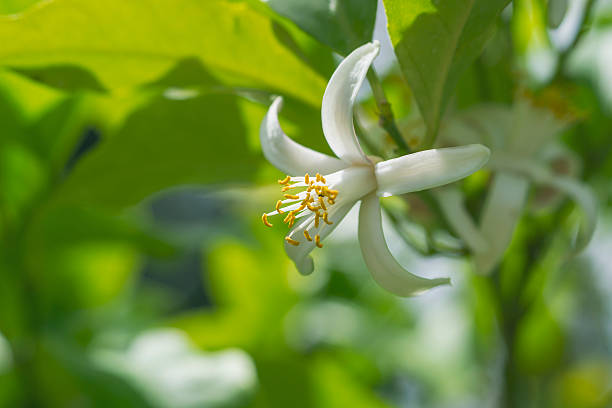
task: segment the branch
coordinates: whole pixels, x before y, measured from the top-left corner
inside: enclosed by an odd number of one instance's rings
[[[388,133],[398,146],[402,150],[404,154],[410,153],[411,150],[403,138],[395,122],[393,112],[384,92],[381,82],[373,68],[371,68],[367,74],[367,78],[373,93],[374,98],[379,111],[379,125]]]

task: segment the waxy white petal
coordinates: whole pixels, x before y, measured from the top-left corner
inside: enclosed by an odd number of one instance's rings
[[[552,173],[550,169],[533,160],[523,158],[512,155],[497,153],[491,159],[490,165],[494,169],[519,174],[528,179],[536,183],[553,187],[567,194],[580,205],[584,213],[584,218],[579,235],[577,237],[574,250],[578,251],[584,248],[590,240],[594,232],[596,226],[597,210],[598,205],[597,200],[593,193],[589,188],[577,181],[569,177],[557,176]]]
[[[304,230],[307,229],[312,239],[319,234],[322,241],[334,229],[359,199],[376,190],[376,183],[372,166],[353,166],[325,176],[327,182],[331,190],[338,190],[338,195],[334,205],[328,205],[329,221],[333,222],[330,226],[321,219],[319,228],[314,228],[314,216],[309,216],[298,224],[287,236],[301,243],[298,247],[285,242],[286,253],[291,257],[300,273],[305,274],[311,273],[314,266],[312,260],[308,255],[315,247],[314,241],[307,241],[304,235]]]
[[[489,148],[479,144],[457,147],[425,150],[375,164],[375,171],[378,184],[378,191],[380,195],[387,195],[402,194],[436,187],[456,181],[465,177],[480,169],[487,161],[490,155]]]
[[[590,241],[594,233],[596,226],[598,209],[598,205],[596,197],[588,187],[577,181],[568,177],[552,176],[542,180],[537,181],[563,191],[579,204],[583,211],[584,216],[583,221],[574,246],[576,251],[580,251],[586,247]]]
[[[516,226],[520,218],[528,194],[529,182],[525,177],[510,173],[501,171],[496,174],[486,200],[481,221],[480,230],[489,246],[486,252],[475,253],[474,259],[477,271],[483,274],[488,274],[501,260],[511,241]]]
[[[331,233],[338,225],[355,203],[354,201],[329,211],[329,221],[333,222],[329,226],[321,220],[319,228],[314,228],[314,216],[308,216],[302,221],[290,232],[288,236],[293,239],[300,242],[300,245],[294,246],[285,241],[285,250],[287,254],[293,261],[298,271],[303,275],[307,275],[313,272],[314,268],[314,264],[312,259],[309,255],[311,251],[315,248],[314,238],[317,233],[320,235],[321,241]],[[304,230],[308,230],[313,241],[307,241],[304,235]]]
[[[469,249],[475,253],[487,251],[489,246],[466,209],[463,194],[456,185],[451,185],[446,187],[435,189],[433,193],[447,221],[453,230],[465,243]]]
[[[302,175],[306,173],[314,174],[318,173],[331,173],[346,167],[345,163],[338,159],[313,150],[303,146],[286,136],[280,126],[278,119],[278,113],[282,105],[282,98],[278,97],[272,103],[260,127],[260,139],[264,155],[269,162],[286,174],[295,175]]]
[[[322,102],[322,124],[325,137],[331,149],[338,157],[351,164],[367,163],[367,159],[358,142],[353,123],[353,105],[363,81],[372,62],[379,52],[379,43],[375,41],[358,48],[346,57],[340,64],[331,77],[324,94]]]
[[[381,211],[378,196],[373,193],[365,197],[362,201],[359,216],[359,240],[364,260],[374,279],[381,287],[398,296],[410,296],[439,285],[451,283],[448,278],[428,279],[411,274],[398,263],[390,252],[383,235]]]

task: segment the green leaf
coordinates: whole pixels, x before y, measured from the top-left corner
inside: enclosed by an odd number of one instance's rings
[[[25,9],[41,1],[42,0],[2,0],[0,3],[0,14],[12,14],[16,13],[21,12]]]
[[[197,57],[224,85],[260,88],[296,97],[315,106],[319,106],[325,83],[325,79],[278,39],[271,19],[244,1],[218,0],[153,0],[146,2],[127,2],[120,0],[97,2],[86,0],[57,0],[32,9],[16,18],[0,17],[0,64],[21,70],[54,67],[56,76],[50,75],[57,82],[57,72],[68,66],[90,71],[93,76],[81,73],[78,83],[86,87],[103,88],[114,90],[146,84],[155,81],[180,61],[188,57]]]
[[[211,93],[176,101],[161,96],[128,118],[124,126],[115,135],[111,135],[94,149],[83,156],[57,191],[56,199],[61,202],[76,203],[117,209],[127,205],[135,204],[147,196],[162,189],[182,184],[196,184],[238,182],[243,183],[253,179],[258,168],[259,156],[248,148],[247,135],[257,132],[259,122],[265,113],[265,108],[235,95]]]
[[[389,33],[403,73],[414,94],[428,129],[428,135],[425,145],[431,145],[437,132],[441,116],[462,71],[479,55],[494,31],[497,17],[510,0],[413,0],[408,2],[404,0],[383,0],[388,20]]]
[[[321,42],[331,47],[340,53],[346,55],[359,46],[372,40],[377,4],[377,0],[350,0],[346,1],[328,0],[271,0],[267,3],[277,12],[293,21],[303,30]]]

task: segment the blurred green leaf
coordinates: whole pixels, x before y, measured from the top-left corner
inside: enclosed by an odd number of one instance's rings
[[[427,125],[430,144],[437,133],[440,118],[460,75],[480,53],[495,30],[497,17],[510,0],[449,0],[443,1],[419,0],[408,2],[401,0],[384,0],[388,23],[389,33],[403,73],[414,94]]]
[[[92,73],[77,66],[61,65],[56,65],[43,68],[36,67],[32,68],[20,68],[14,69],[14,71],[34,80],[62,90],[75,91],[82,89],[87,89],[101,92],[106,91],[104,87]]]
[[[147,196],[162,189],[180,184],[229,183],[244,183],[252,180],[257,171],[259,156],[248,149],[247,135],[257,131],[259,121],[265,114],[264,108],[235,95],[210,93],[181,100],[158,97],[149,105],[135,112],[118,132],[103,142],[75,165],[74,169],[57,191],[56,199],[61,202],[79,203],[115,209],[135,204]],[[244,113],[255,109],[259,111],[256,122],[244,120]]]
[[[556,388],[553,394],[554,398],[555,407],[568,408],[600,408],[609,407],[612,402],[612,372],[607,357],[602,356],[599,358],[596,357],[591,360],[583,361],[571,367],[560,375],[556,382]]]
[[[129,384],[119,377],[97,367],[89,356],[73,342],[69,336],[61,337],[56,332],[43,337],[37,346],[36,355],[37,388],[35,396],[31,387],[27,390],[39,406],[69,406],[75,404],[81,404],[96,408],[101,408],[111,406],[119,406],[129,408],[145,408],[149,406],[144,398]]]
[[[155,0],[143,3],[112,0],[101,3],[84,0],[56,0],[27,12],[17,18],[0,18],[0,37],[5,39],[0,55],[0,65],[21,69],[51,68],[57,71],[57,66],[74,66],[91,71],[104,87],[114,90],[141,85],[154,81],[185,57],[196,57],[209,67],[214,75],[231,86],[258,87],[294,96],[318,107],[325,84],[324,79],[305,64],[276,37],[271,20],[244,1],[218,0]],[[81,78],[76,82],[91,88],[91,80],[85,81]]]
[[[0,14],[12,14],[20,12],[29,7],[41,1],[42,0],[2,0],[0,3]]]
[[[523,373],[533,375],[545,374],[552,371],[561,364],[565,349],[565,337],[562,329],[545,305],[539,305],[535,306],[525,317],[521,322],[517,330],[515,347],[516,351],[516,364]]]
[[[169,245],[132,223],[118,217],[113,217],[78,207],[44,207],[31,222],[26,243],[27,252],[32,255],[26,258],[25,265],[29,272],[35,277],[38,302],[43,310],[38,311],[51,319],[55,316],[61,317],[64,311],[98,306],[110,302],[130,287],[133,274],[137,271],[144,253],[163,255],[171,253],[172,249]],[[68,291],[73,295],[66,297],[64,291]]]
[[[269,0],[268,4],[277,12],[293,21],[303,30],[321,42],[329,46],[341,54],[346,55],[359,46],[372,40],[373,30],[376,16],[377,0],[346,0],[342,1],[332,0]]]
[[[263,248],[252,248],[235,241],[220,242],[209,254],[207,278],[213,301],[218,309],[193,312],[177,317],[174,324],[190,333],[199,345],[211,348],[230,346],[242,347],[249,351],[263,351],[256,346],[263,344],[277,348],[285,342],[281,323],[289,309],[295,304],[297,297],[289,285],[288,274],[297,273],[289,267],[290,261],[286,258],[279,240],[262,237]],[[275,242],[278,246],[272,247]],[[265,257],[260,256],[265,253]]]

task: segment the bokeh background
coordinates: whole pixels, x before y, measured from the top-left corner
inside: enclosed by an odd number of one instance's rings
[[[570,254],[571,232],[580,219],[579,207],[556,192],[532,186],[504,259],[491,275],[476,274],[469,252],[426,195],[385,199],[385,234],[393,253],[404,266],[421,276],[450,276],[453,283],[407,300],[393,296],[376,286],[360,257],[355,208],[315,255],[317,270],[309,277],[300,276],[282,250],[283,228],[266,229],[259,217],[276,203],[280,173],[264,160],[258,144],[259,126],[273,95],[285,96],[282,120],[286,132],[309,147],[328,152],[320,126],[320,101],[326,83],[340,59],[364,37],[381,40],[382,53],[374,63],[402,131],[412,148],[422,126],[412,88],[406,84],[393,51],[382,1],[335,1],[170,0],[0,0],[0,407],[365,407],[515,407],[608,408],[612,403],[612,2],[603,0],[525,0],[509,2],[491,21],[492,29],[483,50],[461,70],[446,109],[449,115],[485,102],[511,105],[518,92],[545,92],[549,109],[561,106],[576,113],[571,126],[555,137],[571,154],[576,179],[593,191],[599,202],[597,229],[591,243],[577,256]],[[368,149],[394,156],[396,146],[377,124],[377,106],[366,84],[356,110]],[[476,219],[493,175],[486,168],[459,184]],[[405,1],[406,7],[437,7],[441,1]],[[553,5],[562,9],[557,22],[550,23]],[[456,0],[453,7],[473,7],[475,2]],[[358,36],[346,35],[346,23]]]

